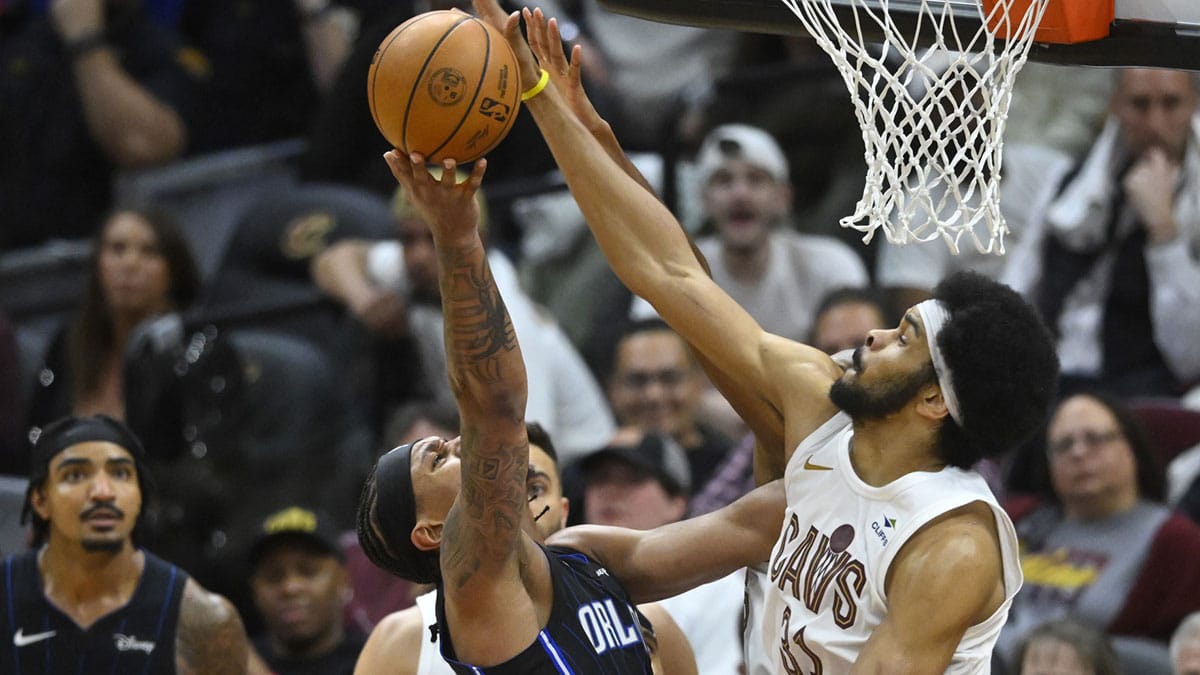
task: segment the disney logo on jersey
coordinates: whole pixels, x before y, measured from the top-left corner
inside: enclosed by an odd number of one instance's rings
[[[628,620],[632,616],[632,611],[628,612],[629,617],[621,617],[611,598],[603,601],[596,601],[581,605],[578,609],[578,619],[596,653],[602,654],[612,649],[620,649],[641,643],[640,631],[634,622]]]
[[[113,634],[115,648],[119,651],[123,652],[128,651],[141,651],[148,655],[152,652],[156,645],[154,642],[137,640],[135,636],[117,633]]]
[[[797,517],[794,513],[790,518],[772,556],[769,579],[783,592],[789,593],[814,614],[819,613],[827,598],[831,599],[832,615],[837,626],[843,629],[853,626],[858,614],[858,606],[866,581],[866,566],[847,550],[857,534],[851,524],[842,524],[829,534],[822,533],[811,525],[804,534]]]
[[[883,546],[887,546],[890,541],[885,530],[894,529],[896,524],[896,519],[887,517],[885,514],[881,521],[873,521],[871,527]]]

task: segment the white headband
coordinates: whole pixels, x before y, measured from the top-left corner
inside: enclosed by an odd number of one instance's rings
[[[936,300],[928,299],[916,305],[924,324],[928,346],[938,383],[942,391],[943,399],[949,414],[953,420],[961,425],[962,421],[957,397],[952,383],[952,372],[945,360],[938,345],[937,339],[941,330],[949,320],[950,316],[942,303]]]

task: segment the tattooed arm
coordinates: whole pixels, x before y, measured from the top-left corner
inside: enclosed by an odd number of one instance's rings
[[[181,601],[180,613],[176,635],[176,656],[177,672],[181,675],[241,675],[247,672],[250,648],[240,616],[230,602],[220,595],[207,591],[190,578],[186,584]]]
[[[547,560],[522,529],[526,520],[532,521],[527,504],[528,442],[524,420],[527,392],[526,372],[511,320],[497,289],[477,227],[478,209],[474,198],[487,164],[481,159],[465,182],[456,183],[455,162],[446,160],[440,180],[430,175],[421,156],[403,157],[393,150],[386,155],[389,166],[431,229],[437,250],[448,373],[461,415],[461,489],[447,516],[442,533],[440,560],[446,611],[458,657],[479,665],[496,664],[512,657],[533,641],[548,617],[552,591]]]

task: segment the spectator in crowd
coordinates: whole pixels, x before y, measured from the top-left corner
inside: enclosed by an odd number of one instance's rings
[[[622,427],[605,447],[590,454],[580,460],[583,486],[583,516],[586,523],[646,530],[683,519],[687,511],[687,503],[691,488],[691,473],[685,452],[671,436],[634,427]]]
[[[1125,396],[1180,395],[1184,386],[1200,377],[1200,348],[1192,336],[1200,334],[1200,121],[1197,111],[1198,90],[1194,76],[1184,71],[1139,69],[1118,70],[1107,124],[1080,165],[1069,173],[1046,208],[1034,216],[1019,248],[1008,262],[1004,279],[1035,302],[1057,335],[1065,392],[1096,385]]]
[[[1016,675],[1118,675],[1122,672],[1115,653],[1102,632],[1088,624],[1068,618],[1049,621],[1037,627],[1022,641],[1016,652],[1011,671]]]
[[[642,530],[649,530],[685,519],[691,488],[691,474],[684,451],[671,436],[635,427],[622,427],[607,445],[579,460],[583,499],[584,523]],[[700,673],[733,673],[741,665],[742,657],[738,631],[744,600],[744,576],[739,571],[660,602],[687,636],[695,653]]]
[[[253,658],[239,615],[227,600],[200,587],[186,572],[137,546],[137,528],[150,479],[141,442],[119,421],[100,415],[91,417],[66,417],[47,425],[33,447],[29,483],[22,519],[32,519],[34,548],[5,560],[6,580],[0,587],[0,602],[10,609],[4,614],[5,634],[14,638],[0,641],[0,663],[17,665],[17,672],[59,672],[85,669],[89,672],[174,672],[245,673]]]
[[[1200,675],[1200,612],[1193,612],[1184,619],[1171,637],[1169,648],[1173,675]]]
[[[1200,571],[1187,562],[1200,557],[1200,527],[1162,503],[1165,478],[1142,431],[1124,404],[1108,394],[1076,394],[1063,400],[1053,413],[1046,435],[1043,468],[1048,478],[1040,496],[1012,496],[1005,505],[1012,516],[1020,542],[1024,585],[1014,599],[1010,617],[998,643],[1002,654],[1011,654],[1012,647],[1038,623],[1070,614],[1113,636],[1155,642],[1164,654],[1168,638],[1187,614],[1200,608]]]
[[[889,325],[882,303],[874,290],[860,288],[846,288],[833,290],[823,298],[815,314],[813,330],[808,343],[830,355],[863,345],[869,331]]]
[[[352,597],[346,608],[346,624],[368,635],[382,619],[390,614],[411,606],[415,602],[414,594],[420,587],[387,572],[372,564],[363,551],[354,532],[346,532],[341,541],[352,586]],[[391,415],[385,427],[383,442],[385,449],[408,444],[429,436],[451,438],[458,435],[459,423],[457,407],[431,402],[405,404]]]
[[[808,338],[818,303],[829,292],[840,287],[863,287],[869,279],[861,258],[847,245],[831,237],[797,233],[791,223],[791,192],[787,160],[775,140],[761,129],[732,123],[717,128],[708,134],[697,155],[697,179],[703,210],[717,234],[698,239],[696,245],[706,258],[713,280],[742,306],[768,332],[798,341]],[[632,313],[637,318],[651,315],[648,303],[636,301]]]
[[[156,343],[172,332],[180,319],[177,313],[189,308],[200,292],[201,280],[187,242],[175,221],[165,212],[146,209],[118,209],[107,218],[96,237],[82,300],[74,319],[53,338],[37,377],[36,389],[30,401],[28,426],[33,429],[66,414],[86,415],[102,413],[124,421],[128,411],[124,374],[128,356],[138,342]]]
[[[371,639],[357,670],[359,674],[384,673],[391,675],[430,675],[453,672],[440,656],[436,631],[430,631],[429,627],[435,625],[436,589],[417,597],[415,606],[392,614],[385,618],[372,633]],[[527,486],[529,506],[539,532],[546,538],[565,526],[571,503],[563,495],[556,454],[552,442],[537,425],[530,425],[531,438]],[[651,604],[638,607],[654,624],[659,649],[655,658],[671,666],[667,673],[696,672],[690,646],[670,617],[660,606]]]
[[[5,114],[0,117],[0,185],[0,251],[35,245],[54,238],[85,238],[94,234],[112,201],[112,181],[118,171],[163,165],[181,156],[187,147],[189,123],[203,78],[190,51],[180,46],[171,34],[149,21],[137,0],[20,0],[0,4],[0,81],[0,100],[5,101]]]
[[[343,609],[353,592],[336,535],[327,517],[301,506],[291,506],[271,514],[263,521],[261,533],[250,550],[251,586],[255,605],[264,620],[265,631],[253,641],[257,651],[276,675],[350,675],[367,637],[343,623]]]
[[[434,400],[453,406],[454,401],[447,372],[437,260],[430,228],[400,189],[393,200],[393,212],[398,231],[398,240],[373,242],[351,239],[340,240],[314,257],[312,268],[315,282],[326,294],[343,304],[373,332],[390,336],[409,334],[416,343],[425,380]],[[531,382],[526,417],[543,425],[559,442],[564,457],[574,457],[605,442],[614,429],[611,414],[590,371],[558,326],[521,291],[513,266],[503,254],[493,249],[488,254],[493,272],[524,348],[523,353]],[[486,220],[481,217],[480,228],[486,228]]]
[[[705,419],[701,412],[702,398],[710,386],[683,339],[658,318],[631,322],[616,340],[610,373],[607,379],[608,399],[619,424],[671,436],[685,449],[690,470],[690,485],[697,490],[704,489],[735,444],[724,434],[700,419]],[[573,484],[574,476],[567,479]]]

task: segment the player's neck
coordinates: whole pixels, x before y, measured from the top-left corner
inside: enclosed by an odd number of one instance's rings
[[[855,420],[850,456],[852,465],[859,478],[870,485],[880,487],[915,471],[938,471],[946,465],[936,454],[936,431],[919,420],[905,419],[901,414],[880,420]]]
[[[78,550],[79,543],[52,542],[39,553],[39,565],[45,597],[84,629],[97,619],[123,605],[129,600],[137,586],[144,566],[144,555],[127,542],[120,552],[88,552]],[[75,551],[67,549],[74,544]]]

